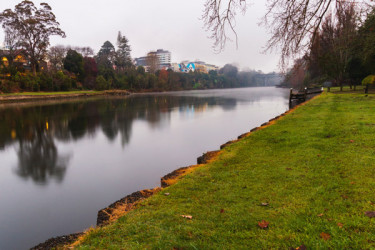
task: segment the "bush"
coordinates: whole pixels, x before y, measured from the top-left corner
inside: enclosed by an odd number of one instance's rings
[[[18,83],[19,87],[21,90],[30,91],[39,91],[40,78],[39,75],[34,75],[31,73],[23,73],[17,72],[14,77],[13,80]]]
[[[96,90],[108,90],[110,86],[110,81],[105,80],[105,78],[101,75],[96,78]]]
[[[52,91],[54,90],[54,86],[52,77],[49,75],[45,73],[41,73],[40,76],[40,90],[45,91]]]
[[[71,89],[72,87],[72,80],[69,76],[65,75],[62,71],[57,71],[53,76],[54,90],[57,91],[61,90],[62,91],[67,91]]]
[[[362,85],[366,85],[373,84],[375,83],[375,75],[370,75],[368,76],[362,80]]]
[[[0,83],[0,91],[4,93],[8,93],[17,92],[20,90],[19,85],[18,83],[13,81],[7,80],[2,80]]]

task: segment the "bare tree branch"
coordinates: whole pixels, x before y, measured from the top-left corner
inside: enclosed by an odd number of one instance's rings
[[[366,13],[366,9],[373,5],[374,0],[272,0],[266,0],[267,10],[262,20],[261,24],[267,28],[271,35],[265,47],[265,51],[270,51],[274,49],[280,50],[281,57],[280,64],[282,68],[288,64],[289,60],[294,58],[297,55],[303,54],[312,44],[324,18],[338,7],[342,2],[349,2],[355,4],[356,10],[360,13]],[[235,29],[235,18],[238,10],[245,12],[247,8],[247,0],[206,0],[203,17],[206,29],[211,33],[210,37],[214,42],[214,48],[219,51],[223,50],[227,41],[231,39],[227,35],[228,31],[234,32],[236,43],[238,39]]]

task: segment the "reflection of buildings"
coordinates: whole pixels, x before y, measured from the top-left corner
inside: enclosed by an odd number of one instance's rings
[[[152,51],[147,54],[147,56],[143,57],[136,58],[135,61],[137,66],[141,66],[145,67],[147,72],[150,65],[149,66],[151,60],[152,62],[152,58],[155,58],[157,60],[156,63],[157,64],[156,68],[159,69],[166,69],[170,68],[171,64],[171,52],[161,49],[156,50],[158,51]]]

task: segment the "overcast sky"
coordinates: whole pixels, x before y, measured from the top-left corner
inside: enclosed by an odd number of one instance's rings
[[[262,51],[269,36],[265,28],[257,26],[262,16],[265,12],[265,0],[253,0],[245,16],[239,15],[236,20],[236,29],[239,40],[237,50],[235,42],[229,42],[223,52],[217,54],[212,48],[213,41],[208,38],[209,34],[205,30],[201,19],[205,0],[78,0],[74,1],[70,0],[47,0],[43,1],[32,1],[39,7],[39,2],[47,2],[52,8],[62,28],[68,36],[64,39],[57,37],[51,37],[51,45],[59,44],[77,46],[90,46],[97,52],[107,39],[115,45],[118,30],[129,39],[132,51],[130,56],[135,57],[143,56],[149,51],[159,49],[169,50],[172,54],[172,62],[180,62],[184,60],[200,60],[221,66],[227,63],[235,63],[242,69],[247,68],[269,72],[278,70],[277,65],[279,57],[277,54],[263,54]],[[0,0],[0,11],[9,8],[13,9],[22,0]],[[0,41],[4,41],[4,34],[0,31]]]

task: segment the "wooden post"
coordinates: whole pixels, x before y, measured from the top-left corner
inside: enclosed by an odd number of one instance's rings
[[[368,94],[369,84],[367,84],[365,90],[365,94]]]
[[[292,93],[293,95],[292,91],[293,93],[293,88],[290,88],[290,92],[289,101],[290,103],[292,99]]]
[[[304,92],[304,101],[308,100],[307,99],[307,87],[305,87]]]

